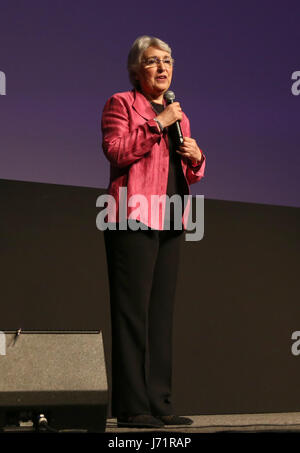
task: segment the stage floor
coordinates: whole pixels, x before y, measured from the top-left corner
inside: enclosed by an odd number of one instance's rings
[[[286,413],[273,413],[251,414],[209,415],[192,416],[186,415],[194,420],[193,425],[185,426],[167,426],[159,429],[131,428],[117,428],[117,419],[107,419],[106,430],[107,433],[113,433],[117,432],[121,433],[130,432],[166,432],[189,433],[197,433],[232,432],[296,432],[300,433],[300,412],[290,412]]]

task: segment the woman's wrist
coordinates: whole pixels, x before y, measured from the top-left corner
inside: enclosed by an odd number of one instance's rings
[[[156,121],[158,125],[161,132],[163,132],[164,128],[161,122],[156,118],[154,118],[154,121]]]
[[[202,156],[203,156],[201,151],[199,148],[200,156],[199,158],[191,159],[192,163],[192,166],[199,166],[202,160]]]

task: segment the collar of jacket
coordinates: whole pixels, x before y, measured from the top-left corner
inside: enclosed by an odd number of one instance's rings
[[[148,120],[155,118],[157,114],[153,109],[149,100],[139,91],[135,89],[133,89],[133,93],[134,99],[132,107],[136,110],[136,112],[145,119]],[[165,100],[164,103],[165,105]]]

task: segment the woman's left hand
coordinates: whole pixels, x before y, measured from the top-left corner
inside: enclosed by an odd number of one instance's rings
[[[176,150],[177,153],[184,157],[186,157],[191,160],[194,164],[196,164],[200,162],[202,157],[202,153],[197,144],[196,140],[192,138],[188,137],[184,137],[184,141],[182,145],[179,147],[180,151]]]

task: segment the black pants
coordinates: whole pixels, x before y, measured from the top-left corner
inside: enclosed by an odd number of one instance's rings
[[[161,231],[155,230],[135,231],[129,230],[117,231],[106,230],[104,233],[109,277],[112,337],[112,416],[143,414],[166,415],[173,413],[171,396],[172,358],[172,328],[174,300],[180,249],[184,231]]]

